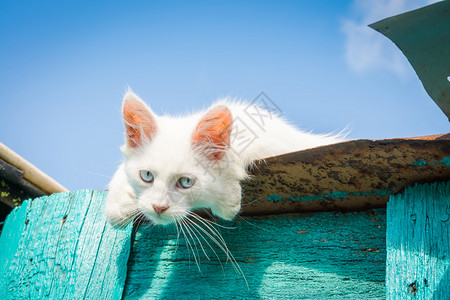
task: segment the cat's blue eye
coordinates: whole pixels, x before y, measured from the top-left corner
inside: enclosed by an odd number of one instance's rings
[[[143,181],[147,183],[152,183],[154,179],[153,175],[150,171],[146,170],[141,170],[140,172],[140,176]]]
[[[182,177],[177,181],[177,185],[182,188],[186,189],[192,187],[195,181],[192,178],[188,177]]]

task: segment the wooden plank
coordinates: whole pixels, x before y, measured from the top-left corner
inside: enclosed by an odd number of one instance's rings
[[[361,210],[385,206],[390,194],[399,192],[405,187],[418,182],[431,182],[450,178],[450,138],[449,134],[436,136],[407,139],[370,140],[359,140],[305,150],[270,158],[257,163],[252,173],[251,180],[243,183],[243,215],[271,214],[316,211],[349,210]]]
[[[386,275],[387,299],[450,299],[450,182],[418,185],[408,188],[402,193],[390,197],[387,208],[387,271]]]
[[[131,231],[131,225],[123,230],[115,230],[107,223],[103,214],[104,199],[107,193],[84,190],[71,193],[63,193],[26,201],[8,216],[0,240],[0,294],[7,299],[14,298],[21,299],[25,298],[36,299],[48,298],[53,299],[79,299],[83,298],[120,299],[126,275],[126,264],[129,254]]]
[[[142,226],[136,231],[128,266],[128,272],[123,299],[315,299],[327,298],[366,299],[379,299],[385,296],[384,278],[385,274],[385,209],[377,209],[358,213],[323,213],[247,218],[220,224],[234,227],[234,229],[218,228],[248,281],[248,288],[241,274],[237,273],[218,247],[212,246],[217,253],[218,258],[203,240],[204,250],[211,260],[207,260],[194,235],[190,242],[199,258],[200,272],[197,267],[189,246],[181,236],[177,242],[177,232],[174,226],[162,227]],[[209,239],[210,244],[215,244]]]

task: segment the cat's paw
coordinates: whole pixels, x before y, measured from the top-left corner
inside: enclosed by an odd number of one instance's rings
[[[223,219],[230,221],[234,219],[236,215],[240,212],[241,208],[241,202],[240,191],[235,197],[229,198],[225,200],[221,201],[211,208],[212,213],[217,216]]]
[[[238,181],[228,182],[228,190],[223,194],[227,195],[225,199],[217,199],[214,204],[211,208],[212,213],[217,216],[223,219],[230,221],[234,219],[241,209],[241,187]]]
[[[105,215],[108,222],[113,226],[117,228],[124,228],[127,224],[131,222],[138,212],[136,196],[132,187],[128,183],[123,165],[121,165],[115,174],[109,186],[109,190],[105,204]]]
[[[211,209],[213,214],[225,220],[230,221],[234,219],[239,212],[241,208],[240,202],[239,205],[229,206],[223,206],[215,207]]]
[[[135,202],[127,195],[123,195],[120,199],[114,198],[117,196],[110,193],[107,197],[105,205],[105,215],[107,220],[113,227],[118,228],[123,228],[127,226],[133,219],[136,215],[137,211],[137,206]]]
[[[133,219],[138,213],[137,202],[135,194],[132,192],[131,187],[127,189],[122,187],[121,189],[114,188],[109,191],[106,199],[105,206],[105,215],[108,222],[114,227],[119,228],[123,228],[127,226]]]

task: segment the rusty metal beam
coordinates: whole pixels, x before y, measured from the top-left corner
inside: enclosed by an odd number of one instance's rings
[[[254,215],[339,210],[358,210],[370,208],[384,207],[390,194],[397,193],[407,186],[417,183],[450,180],[450,134],[403,139],[369,140],[358,140],[301,151],[270,158],[257,162],[252,171],[252,179],[243,183],[243,215]]]

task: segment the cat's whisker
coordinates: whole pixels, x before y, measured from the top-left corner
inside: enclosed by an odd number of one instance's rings
[[[219,241],[218,241],[209,234],[205,232],[222,250],[227,256],[227,261],[229,260],[231,261],[233,266],[237,273],[239,273],[243,276],[248,288],[248,284],[244,274],[230,250],[228,248],[225,241],[220,233],[211,223],[211,225],[204,222],[203,221],[210,221],[194,213],[190,213],[191,216],[195,218],[200,222],[214,234],[219,240]],[[194,223],[197,227],[201,228],[199,225],[194,222]],[[220,240],[221,243],[219,243]],[[215,224],[218,225],[220,224]],[[235,228],[230,228],[233,229]]]
[[[190,245],[188,241],[187,240],[186,235],[184,231],[182,222],[177,223],[180,225],[180,230],[182,234],[185,241],[186,241],[186,245],[188,245],[188,249],[190,249],[189,245],[190,247]],[[190,263],[190,253],[188,250],[188,259]]]
[[[147,229],[155,225],[153,221],[148,218],[147,217],[144,212],[143,212],[139,210],[138,211],[135,217],[135,223],[137,220],[139,228],[142,224],[147,224],[145,228]]]
[[[208,241],[203,235],[201,231],[195,227],[198,227],[198,224],[197,224],[192,220],[188,218],[184,219],[189,222],[195,226],[192,226],[192,229],[195,230],[206,243],[213,252],[220,263],[221,263],[220,259],[217,253],[212,246]],[[201,227],[202,231],[205,231],[202,229]],[[208,256],[208,260],[210,260],[209,258]],[[211,240],[213,240],[212,238]]]
[[[191,211],[188,211],[188,213],[190,216],[197,217],[201,218],[203,221],[208,222],[208,223],[222,228],[231,230],[236,229],[236,227],[232,227],[226,226],[219,224],[216,222],[212,220],[207,219],[202,217],[196,213]],[[213,218],[213,216],[207,211],[209,210],[205,210],[205,212]]]
[[[263,230],[268,232],[272,231],[270,229],[264,228],[256,225],[252,223],[242,216],[241,215],[237,215],[237,217],[238,217],[250,225],[258,229]]]
[[[177,217],[175,216],[173,216],[174,224],[175,227],[177,232],[176,244],[175,253],[177,252],[179,247],[179,243],[180,231],[179,232]]]
[[[191,231],[188,224],[183,220],[180,222],[183,222],[184,226],[185,229],[187,233],[190,238],[191,244],[194,247],[197,254],[198,259],[200,259],[199,250],[198,252],[198,247],[193,236],[192,237]]]
[[[129,207],[126,207],[122,213],[121,211],[121,215],[117,216],[118,215],[113,215],[113,217],[108,218],[108,216],[106,216],[109,223],[113,226],[117,228],[123,229],[124,228],[131,222],[133,222],[134,217],[135,218],[139,211],[138,210],[134,208],[130,209]],[[121,216],[122,214],[126,216],[125,218]]]
[[[186,241],[188,245],[191,250],[196,264],[200,273],[202,272],[197,258],[195,254],[194,248],[190,242],[188,236],[186,234],[184,229],[185,229],[186,229],[187,232],[187,226],[181,219],[180,224],[181,225],[180,227],[182,231]],[[184,228],[183,230],[183,226]]]
[[[140,220],[140,224],[141,226],[145,226],[145,229],[149,229],[148,228],[153,226],[154,224],[151,220],[147,219],[145,215],[143,214],[142,213]]]
[[[224,269],[221,261],[217,253],[210,243],[208,241],[203,235],[196,227],[199,227],[199,225],[189,218],[189,213],[188,215],[183,217],[183,220],[185,220],[193,224],[192,229],[195,230],[206,243],[210,248],[213,252],[221,266],[221,267],[224,272]],[[217,244],[217,241],[214,241],[215,239],[207,232],[202,228],[200,226],[200,228],[207,236]],[[220,248],[223,249],[221,250],[225,252],[225,250],[224,248]],[[210,260],[208,256],[207,255],[209,261]]]
[[[143,212],[139,211],[138,211],[135,217],[134,221],[137,226],[137,230],[146,220],[146,218]]]
[[[112,179],[112,176],[111,176],[104,174],[91,171],[83,169],[77,168],[78,167],[73,167],[73,169],[89,174],[101,177],[106,177],[104,178]],[[115,150],[114,148],[113,150]]]
[[[206,236],[210,238],[211,240],[215,240],[211,236],[206,233],[204,229],[200,228],[201,230],[200,232],[199,229],[196,228],[200,226],[198,224],[194,224],[194,226],[192,226],[193,229],[197,231],[197,232],[202,238],[213,252],[219,263],[223,272],[224,272],[224,268],[222,262],[214,248],[212,246],[204,236],[202,233],[202,230],[206,235]],[[185,219],[192,223],[194,223],[196,222],[192,220],[187,217]]]
[[[138,213],[134,214],[134,215],[132,219],[133,225],[134,228],[136,225],[136,229],[138,229],[140,224],[139,225],[140,221],[140,215],[141,214]]]
[[[216,223],[212,224],[208,224],[206,219],[194,213],[191,212],[188,214],[203,224],[217,237],[221,240],[224,245],[226,246],[226,245],[225,241],[220,233],[214,226],[215,225],[219,225]]]
[[[226,243],[219,231],[215,228],[214,227],[212,223],[211,225],[205,222],[207,220],[194,213],[189,213],[190,217],[191,216],[199,222],[203,224],[222,244],[220,244],[224,246],[224,248],[220,248],[226,253],[230,252],[226,245]],[[199,227],[194,221],[194,224],[203,230],[203,228]],[[213,235],[212,237],[209,233],[207,233],[210,237],[211,238],[213,239]]]
[[[227,259],[227,262],[230,258],[229,253],[230,253],[229,249],[227,247],[225,242],[221,236],[219,237],[216,233],[212,232],[213,235],[207,231],[202,227],[198,224],[192,221],[192,223],[196,226],[213,241],[226,255]],[[208,228],[211,232],[211,229],[205,224],[204,224],[206,228]]]
[[[214,234],[220,240],[218,240],[213,236],[209,233],[202,227],[198,224],[191,220],[187,219],[185,219],[191,221],[192,224],[197,227],[207,235],[225,254],[227,258],[226,262],[227,261],[230,261],[233,267],[238,274],[241,274],[248,288],[248,283],[246,279],[245,275],[231,252],[226,245],[226,243],[223,238],[217,230],[211,226],[199,219],[196,219],[200,222]],[[216,233],[212,231],[213,228],[216,232]]]
[[[140,211],[136,209],[135,212],[133,212],[134,217],[133,217],[135,221],[139,221],[143,216],[143,213]]]
[[[149,227],[154,227],[156,225],[153,221],[149,220],[149,222],[145,222],[148,220],[146,219],[144,219],[143,223],[147,223],[146,229],[151,228]]]
[[[190,234],[191,232],[196,239],[205,256],[209,261],[211,260],[204,249],[203,245],[197,235],[193,229],[195,229],[195,227],[190,227],[188,223],[185,222],[186,221],[191,221],[187,218],[182,221],[184,221],[186,226],[187,230],[189,233],[192,239],[193,239],[191,234]],[[198,251],[197,252],[198,254]],[[200,256],[199,257],[200,259]]]
[[[258,199],[254,199],[256,200],[248,201],[245,203],[241,204],[241,206],[247,206],[255,203],[259,201]]]

